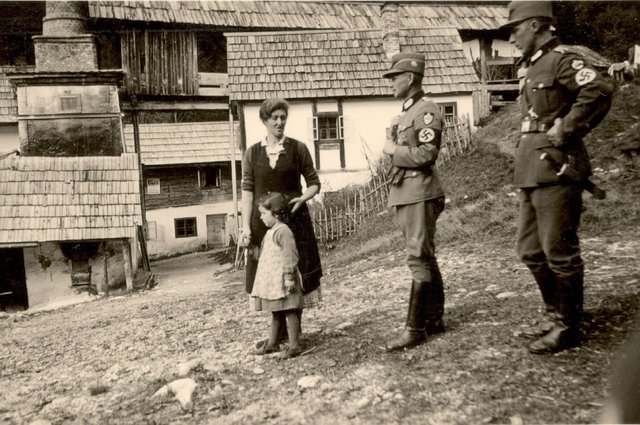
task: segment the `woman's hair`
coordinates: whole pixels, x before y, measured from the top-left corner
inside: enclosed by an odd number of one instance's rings
[[[265,100],[262,104],[259,111],[259,116],[262,121],[267,121],[273,112],[280,109],[286,111],[284,112],[288,115],[289,104],[286,100],[277,98]]]
[[[285,198],[281,193],[277,192],[268,192],[260,197],[258,201],[258,206],[261,206],[267,210],[272,212],[281,222],[287,223],[289,218],[289,207],[287,202]]]

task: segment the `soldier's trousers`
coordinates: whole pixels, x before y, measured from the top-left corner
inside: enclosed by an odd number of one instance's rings
[[[436,228],[436,222],[438,217],[444,209],[444,197],[406,205],[400,205],[396,207],[396,211],[400,228],[406,239],[407,264],[411,272],[413,280],[424,282],[442,283],[435,255],[435,248],[434,239]]]
[[[520,196],[521,203],[517,241],[517,253],[522,262],[531,270],[534,275],[542,275],[549,269],[557,278],[568,279],[583,275],[583,262],[580,255],[580,249],[577,231],[579,226],[582,209],[582,190],[580,186],[566,185],[554,185],[545,187],[522,189]]]

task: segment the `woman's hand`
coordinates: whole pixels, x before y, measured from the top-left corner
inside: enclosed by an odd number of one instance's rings
[[[284,284],[287,293],[291,293],[295,292],[295,281],[293,280],[285,279]]]
[[[293,206],[291,209],[291,213],[293,214],[307,201],[302,197],[298,197],[291,199],[289,202],[290,205],[293,204]]]
[[[251,238],[251,232],[250,228],[244,228],[244,226],[241,230],[240,237],[239,245],[242,247],[246,247],[249,245]]]

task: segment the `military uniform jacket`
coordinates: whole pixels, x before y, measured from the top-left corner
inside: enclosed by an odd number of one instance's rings
[[[583,57],[572,51],[570,46],[560,46],[558,40],[553,38],[529,58],[525,77],[520,89],[520,100],[522,113],[521,134],[516,146],[514,181],[516,186],[524,188],[555,184],[578,184],[589,177],[591,169],[587,152],[582,138],[604,118],[611,105],[612,87]],[[562,120],[559,132],[562,142],[554,146],[546,134],[558,117]],[[575,172],[572,178],[558,174],[565,163],[570,165]],[[546,159],[541,159],[541,155],[546,152]]]
[[[394,141],[397,145],[392,156],[392,167],[389,174],[390,181],[389,206],[406,205],[444,196],[441,184],[435,164],[439,152],[444,121],[438,106],[421,92],[404,101],[403,112],[399,118],[396,131],[392,131]]]

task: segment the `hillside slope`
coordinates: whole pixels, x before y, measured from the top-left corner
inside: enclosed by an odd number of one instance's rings
[[[513,159],[514,143],[518,137],[519,109],[517,104],[511,104],[494,114],[486,125],[475,133],[476,149],[468,155],[453,160],[440,170],[447,197],[447,208],[439,220],[437,237],[439,244],[453,244],[492,239],[513,239],[515,235],[518,203],[516,189],[511,185],[512,179],[511,163]],[[625,150],[640,145],[640,84],[630,84],[617,89],[615,93],[610,114],[584,139],[591,157],[594,175],[591,179],[608,192],[606,201],[596,201],[588,194],[584,195],[585,211],[583,215],[582,232],[589,233],[640,225],[640,161],[637,153],[629,155]],[[335,258],[340,262],[389,248],[402,246],[401,236],[391,212],[385,212],[370,220],[359,233],[340,242],[335,249]]]

